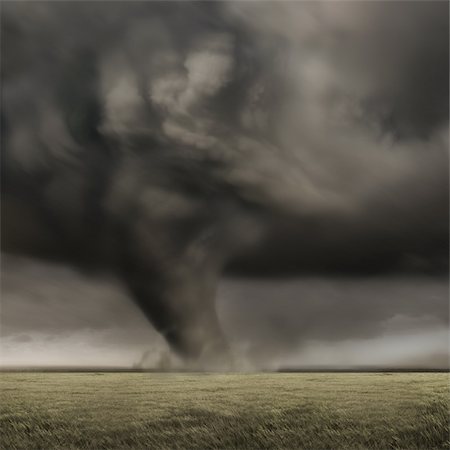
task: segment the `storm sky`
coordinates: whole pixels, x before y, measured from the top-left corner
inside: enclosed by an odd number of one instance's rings
[[[68,240],[83,251],[84,261],[58,263],[10,255],[2,257],[1,360],[4,365],[164,365],[171,357],[169,347],[132,302],[125,285],[113,273],[90,274],[85,259],[95,259],[88,225],[78,221],[77,191],[93,173],[70,166],[73,157],[100,166],[99,179],[114,178],[102,205],[117,221],[135,227],[143,248],[158,253],[216,233],[211,266],[225,267],[219,279],[216,300],[219,321],[241,368],[332,366],[448,367],[448,233],[449,229],[448,122],[448,2],[278,2],[123,2],[4,3],[2,17],[2,128],[7,135],[8,151],[2,155],[2,177],[8,195],[16,196],[18,185],[28,180],[20,194],[28,198],[38,181],[46,177],[45,197],[66,232],[47,237],[27,215],[1,233],[14,252],[20,229],[29,227],[36,231],[31,241],[36,248],[50,240],[59,251]],[[121,157],[91,156],[89,147],[101,137]],[[147,216],[152,217],[150,229],[155,245],[140,231]],[[131,216],[127,199],[132,197],[144,216]],[[115,268],[115,241],[108,236],[108,254]],[[205,231],[199,237],[192,231],[201,225]],[[97,190],[92,203],[101,204]]]

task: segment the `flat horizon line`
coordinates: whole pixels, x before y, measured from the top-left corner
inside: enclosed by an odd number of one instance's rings
[[[37,372],[60,373],[64,372],[69,373],[95,373],[93,372],[118,373],[199,373],[204,372],[241,373],[430,373],[434,372],[439,373],[450,373],[450,367],[389,367],[375,366],[333,367],[315,366],[317,367],[283,367],[276,369],[244,370],[225,370],[221,371],[181,368],[167,369],[149,368],[110,366],[14,366],[0,366],[0,372]]]

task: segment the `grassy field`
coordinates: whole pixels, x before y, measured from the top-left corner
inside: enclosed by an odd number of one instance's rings
[[[449,408],[448,373],[391,373],[225,374],[88,373],[0,373],[0,446],[4,449],[92,449],[115,448],[119,449],[160,448],[206,449],[211,448],[232,449],[298,448],[307,449],[440,449],[449,448],[448,412]]]

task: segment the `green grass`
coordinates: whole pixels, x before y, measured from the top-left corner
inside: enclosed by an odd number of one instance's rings
[[[442,373],[365,374],[361,373],[257,374],[166,374],[144,373],[1,373],[0,378],[0,446],[4,449],[101,449],[106,448],[129,449],[149,448],[194,449],[218,448],[261,449],[271,448],[334,449],[449,449],[448,413],[449,409],[448,374]]]

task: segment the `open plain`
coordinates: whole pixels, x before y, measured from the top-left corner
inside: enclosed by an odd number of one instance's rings
[[[376,449],[449,449],[448,404],[448,373],[252,373],[244,374],[180,373],[86,373],[10,372],[0,374],[1,444],[2,449],[139,449],[143,448],[198,449],[216,448],[225,449]]]

